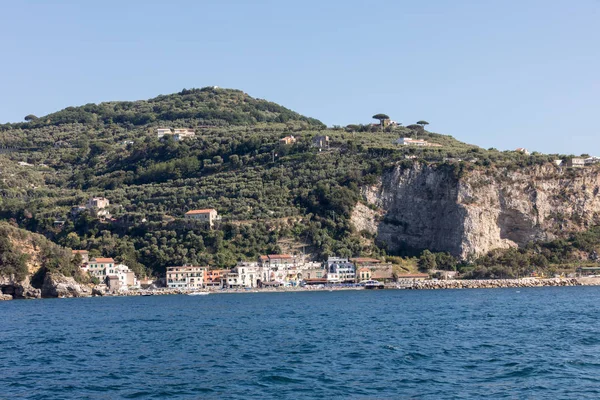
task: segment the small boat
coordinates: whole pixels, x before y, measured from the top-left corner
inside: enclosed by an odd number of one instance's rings
[[[384,289],[384,284],[378,281],[374,280],[367,280],[369,281],[365,281],[364,284],[361,282],[363,285],[365,289]]]
[[[208,295],[210,293],[208,292],[192,292],[187,295],[192,296]]]

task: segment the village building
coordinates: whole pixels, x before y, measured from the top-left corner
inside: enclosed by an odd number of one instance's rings
[[[188,290],[191,289],[199,289],[204,287],[204,275],[207,268],[198,266],[185,265],[183,266],[167,267],[166,280],[167,287],[172,288]]]
[[[299,260],[294,256],[287,254],[272,254],[268,255],[259,256],[258,263],[259,266],[268,266],[274,268],[286,268],[297,265]]]
[[[296,143],[297,139],[292,135],[288,136],[287,136],[279,140],[279,143],[283,145],[290,145]]]
[[[527,155],[530,155],[530,152],[525,148],[518,148],[514,151],[517,152]]]
[[[204,272],[204,286],[210,288],[219,288],[223,287],[226,277],[230,270],[224,269],[210,269]]]
[[[369,268],[363,267],[361,268],[359,268],[357,272],[357,279],[359,282],[369,280],[371,280],[371,271]]]
[[[213,227],[215,222],[219,219],[218,215],[217,210],[213,209],[200,209],[198,210],[191,210],[185,213],[185,219],[191,220],[195,220],[203,222],[208,223],[210,227]]]
[[[411,274],[401,274],[397,275],[397,281],[401,282],[404,281],[413,281],[424,280],[429,279],[429,274],[423,273],[413,273]]]
[[[116,275],[119,281],[120,287],[122,290],[125,289],[139,287],[139,284],[135,276],[135,274],[127,265],[123,264],[119,264],[114,267],[114,275]]]
[[[568,159],[566,163],[567,167],[579,168],[585,166],[585,160],[582,158],[574,158],[576,157]]]
[[[370,273],[368,274],[370,275],[369,279],[382,281],[384,282],[388,282],[393,280],[393,267],[391,263],[384,263],[378,259],[366,257],[358,257],[350,260],[360,269],[369,269]],[[359,276],[357,279],[362,280]]]
[[[587,165],[591,165],[595,164],[600,163],[600,157],[590,156],[592,157],[585,158],[584,160],[584,164]]]
[[[341,261],[330,262],[333,257],[328,258],[327,277],[327,283],[353,283],[356,278],[356,272],[354,264],[350,263],[347,259],[340,259]]]
[[[120,286],[119,278],[115,275],[108,275],[104,280],[105,285],[106,284],[107,288],[110,293],[115,293],[119,291],[121,287]]]
[[[257,263],[249,262],[239,262],[233,270],[234,273],[237,273],[238,282],[240,286],[245,287],[253,288],[258,286],[259,276]]]
[[[90,276],[98,278],[100,281],[104,281],[107,275],[114,274],[114,260],[111,258],[93,258],[86,264],[81,269],[87,271]]]

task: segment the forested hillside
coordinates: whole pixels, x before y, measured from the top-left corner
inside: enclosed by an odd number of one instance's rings
[[[274,103],[255,99],[240,91],[210,87],[190,90],[145,101],[101,103],[69,108],[46,116],[26,116],[28,122],[0,125],[0,191],[0,219],[9,220],[21,227],[44,235],[58,244],[123,261],[138,273],[162,273],[166,266],[185,263],[208,264],[218,267],[232,266],[240,259],[253,259],[260,254],[305,251],[317,259],[333,253],[342,256],[380,256],[386,253],[368,232],[357,232],[349,221],[352,210],[361,197],[360,188],[378,180],[383,170],[399,164],[409,167],[417,160],[451,169],[458,176],[473,168],[493,168],[504,165],[511,168],[548,162],[556,157],[487,150],[460,142],[449,136],[429,132],[420,127],[353,125],[343,128],[327,129],[320,121],[300,115]],[[101,220],[85,212],[75,215],[70,213],[72,207],[82,204],[92,196],[103,196],[110,200],[111,219]],[[186,210],[215,207],[222,218],[214,229],[182,219]],[[156,128],[189,128],[195,131],[195,137],[179,141],[171,137],[157,138]],[[422,148],[394,145],[393,141],[400,137],[417,137],[443,146]],[[317,136],[329,136],[329,144],[317,147],[312,140]],[[293,134],[296,142],[282,145],[279,140]]]

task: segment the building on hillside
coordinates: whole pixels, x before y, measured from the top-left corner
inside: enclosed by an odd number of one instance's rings
[[[577,158],[573,157],[575,158],[569,158],[566,163],[567,167],[571,167],[575,168],[584,167],[585,165],[585,160],[582,158]]]
[[[518,148],[514,151],[517,152],[527,155],[530,155],[530,152],[525,148]]]
[[[260,256],[258,260],[258,266],[268,266],[274,268],[285,268],[297,265],[298,261],[296,257],[288,254],[272,254],[264,256]]]
[[[562,166],[563,164],[563,160],[561,159],[556,159],[552,162],[557,166]]]
[[[110,214],[108,210],[108,206],[110,205],[110,201],[103,197],[91,197],[87,202],[85,208],[89,210],[91,215],[97,217],[110,218]]]
[[[205,271],[204,278],[204,283],[205,287],[210,288],[220,288],[224,286],[224,280],[226,280],[226,277],[230,270],[224,269],[210,269]]]
[[[213,228],[215,222],[219,219],[218,215],[217,210],[213,209],[200,209],[198,210],[191,210],[185,213],[185,219],[201,221],[207,223]]]
[[[157,128],[157,138],[160,139],[164,138],[166,136],[172,136],[175,141],[179,141],[183,139],[195,137],[195,133],[193,130],[186,128],[176,128],[172,130],[171,128]]]
[[[204,275],[207,269],[206,267],[186,265],[180,266],[167,267],[166,280],[167,287],[170,288],[189,290],[200,289],[204,287]]]
[[[323,135],[318,135],[312,138],[312,145],[313,147],[324,148],[329,148],[329,143],[330,141],[329,136]]]
[[[327,267],[329,267],[333,264],[338,263],[348,263],[350,259],[346,258],[331,256],[329,256],[326,262],[327,263]]]
[[[290,145],[296,143],[297,139],[292,135],[288,136],[287,136],[279,140],[279,143],[283,145]]]
[[[181,129],[178,128],[174,129],[173,136],[174,140],[179,141],[187,138],[191,138],[195,137],[195,133],[193,130],[185,128]]]
[[[585,159],[584,160],[584,164],[587,165],[591,165],[595,164],[600,163],[600,157],[599,157],[592,156]]]
[[[87,264],[87,265],[81,268],[86,271],[87,271],[90,276],[98,278],[102,282],[104,281],[107,275],[114,275],[114,260],[111,258],[92,258]]]
[[[172,135],[173,133],[171,129],[169,128],[158,128],[157,131],[157,136],[160,140],[162,138],[166,135]]]
[[[81,265],[83,265],[89,262],[89,252],[86,250],[72,250],[72,256],[80,255],[81,257]]]
[[[433,147],[442,147],[440,144],[432,143],[427,142],[426,140],[418,139],[407,138],[403,137],[405,138],[400,138],[395,141],[394,143],[398,145],[402,145],[406,146],[408,145],[412,146]]]

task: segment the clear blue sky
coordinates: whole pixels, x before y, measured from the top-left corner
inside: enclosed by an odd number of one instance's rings
[[[600,0],[496,0],[360,1],[356,0],[250,1],[26,1],[3,1],[0,40],[2,59],[0,66],[0,122],[17,122],[30,113],[40,116],[69,106],[101,101],[145,99],[187,88],[214,85],[240,89],[253,96],[274,101],[303,114],[320,119],[328,125],[373,122],[370,117],[380,111],[407,125],[423,118],[431,122],[430,129],[487,148],[511,149],[522,147],[545,152],[600,154],[600,25]]]

